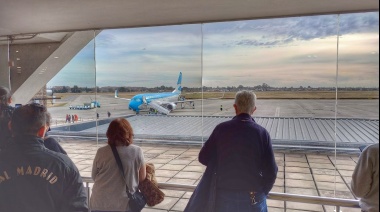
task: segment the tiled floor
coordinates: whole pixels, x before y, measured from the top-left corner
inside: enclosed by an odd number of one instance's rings
[[[289,154],[285,152],[275,152],[276,161],[279,168],[277,179],[271,192],[282,192],[294,194],[355,199],[350,189],[351,176],[359,156],[345,155],[339,155],[335,158],[333,155],[311,154]],[[197,158],[200,148],[195,147],[175,146],[151,145],[140,145],[143,149],[146,161],[154,164],[156,168],[156,177],[159,182],[163,182],[196,185],[204,172],[205,167],[198,162]],[[77,166],[80,171],[82,176],[91,177],[91,172],[92,162],[98,148],[106,143],[97,144],[95,141],[75,140],[67,140],[61,142],[63,147]],[[166,197],[162,203],[152,208],[148,207],[143,210],[144,212],[183,211],[192,192],[164,190]],[[282,211],[334,211],[334,207],[303,203],[268,200],[269,211],[273,212]],[[360,211],[360,209],[346,208],[341,208],[342,212]]]

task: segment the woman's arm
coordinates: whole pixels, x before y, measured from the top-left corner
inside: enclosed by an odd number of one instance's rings
[[[146,165],[144,162],[143,164],[140,168],[139,173],[139,182],[141,182],[145,180],[146,176]]]
[[[354,171],[352,175],[351,188],[356,197],[361,198],[365,197],[371,189],[372,181],[373,181],[372,176],[372,168],[373,166],[369,152],[367,147],[361,154],[358,161]]]
[[[98,149],[94,159],[93,162],[92,171],[91,175],[93,180],[95,180],[96,176],[98,173],[97,160],[98,162],[99,149]]]

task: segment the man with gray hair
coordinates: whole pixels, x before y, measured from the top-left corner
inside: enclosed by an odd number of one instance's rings
[[[87,199],[87,195],[83,185],[82,179],[77,168],[67,155],[51,151],[44,147],[43,140],[45,134],[48,128],[46,124],[49,117],[50,117],[45,107],[38,104],[28,104],[15,109],[12,116],[10,125],[13,136],[9,145],[5,149],[0,152],[0,211],[47,212],[88,212]]]
[[[199,155],[199,161],[206,166],[216,159],[217,180],[216,187],[217,187],[216,198],[215,211],[222,212],[240,211],[238,212],[267,211],[266,197],[272,188],[276,178],[278,169],[275,160],[270,136],[267,130],[255,122],[252,115],[256,109],[256,95],[250,91],[239,91],[235,97],[235,102],[234,106],[236,115],[232,120],[221,123],[214,130],[202,148]]]

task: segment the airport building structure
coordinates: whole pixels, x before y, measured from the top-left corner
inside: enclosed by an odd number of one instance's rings
[[[268,130],[273,140],[279,172],[276,183],[269,198],[269,211],[358,211],[358,201],[350,189],[351,176],[359,155],[361,146],[379,142],[379,111],[378,86],[347,87],[346,91],[364,90],[372,98],[363,101],[352,98],[341,103],[339,89],[341,54],[339,44],[340,34],[348,26],[340,23],[340,17],[348,14],[377,13],[377,26],[374,30],[378,32],[378,18],[379,2],[375,0],[348,0],[312,1],[292,0],[280,1],[276,0],[258,1],[234,0],[152,1],[104,1],[100,0],[88,1],[65,0],[57,2],[46,0],[0,1],[0,85],[8,87],[13,91],[14,103],[25,104],[31,101],[37,93],[46,90],[46,85],[83,51],[89,52],[90,58],[84,68],[89,71],[77,78],[93,81],[93,92],[77,97],[64,96],[62,102],[71,100],[73,105],[81,105],[92,100],[103,105],[92,110],[70,110],[68,105],[59,106],[61,100],[53,101],[58,106],[49,108],[54,122],[52,134],[60,138],[63,146],[79,169],[87,186],[91,187],[91,164],[97,149],[105,144],[105,132],[110,121],[116,117],[124,117],[130,121],[136,133],[136,144],[142,146],[146,160],[156,165],[158,181],[166,193],[166,200],[156,207],[143,209],[147,211],[183,211],[192,191],[202,175],[205,168],[197,161],[198,151],[216,125],[234,116],[231,100],[215,99],[194,100],[196,109],[187,108],[182,112],[162,116],[155,114],[138,115],[128,111],[127,104],[121,106],[118,99],[99,93],[121,87],[116,85],[106,85],[102,90],[96,83],[107,77],[96,73],[99,67],[96,57],[100,48],[111,40],[96,40],[104,30],[145,28],[148,35],[152,27],[179,26],[193,26],[199,31],[197,63],[198,88],[202,91],[205,71],[203,56],[207,53],[203,45],[208,36],[203,36],[204,24],[252,20],[263,20],[261,28],[270,27],[268,20],[295,17],[311,20],[315,17],[334,15],[335,26],[331,27],[336,35],[337,40],[331,46],[336,47],[329,59],[333,71],[331,83],[317,90],[317,86],[287,89],[291,92],[322,91],[336,91],[335,98],[312,103],[301,100],[286,100],[284,110],[277,106],[277,101],[264,100],[262,111],[255,119]],[[80,113],[80,123],[63,123],[65,113]],[[371,59],[379,76],[378,49],[371,53],[378,59]],[[305,21],[312,27],[329,28],[314,23]],[[152,75],[158,76],[160,71],[166,67],[154,69]],[[268,88],[260,91],[278,92],[279,88]],[[226,91],[210,86],[210,90],[221,93]],[[184,70],[184,81],[193,72]],[[145,85],[132,85],[128,87],[139,89]],[[355,22],[353,28],[368,23]],[[55,88],[67,89],[66,85],[59,85]],[[297,63],[299,58],[292,58],[292,63]],[[354,60],[349,66],[356,65]],[[229,33],[221,30],[220,34]],[[362,83],[367,79],[363,76]],[[78,70],[84,67],[76,66]],[[300,70],[299,75],[305,74]]]

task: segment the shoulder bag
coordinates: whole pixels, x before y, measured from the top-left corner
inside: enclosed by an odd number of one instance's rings
[[[165,196],[165,195],[159,188],[157,182],[155,178],[155,169],[154,164],[150,163],[146,163],[146,175],[147,175],[145,180],[139,183],[139,189],[146,199],[147,205],[151,207],[156,205],[160,203],[164,200]]]
[[[131,211],[132,212],[139,212],[145,207],[146,203],[145,197],[143,195],[139,190],[139,189],[133,194],[130,193],[127,183],[126,184],[126,190],[129,200],[129,207]],[[125,177],[123,168],[121,160],[117,151],[116,146],[111,146],[113,154],[118,165],[119,169],[122,174],[123,178],[126,179]]]

